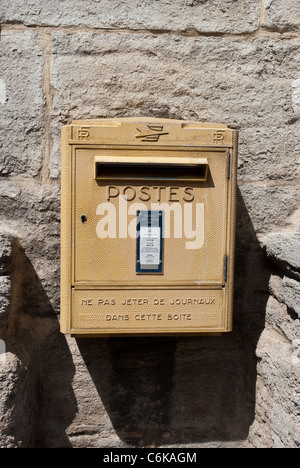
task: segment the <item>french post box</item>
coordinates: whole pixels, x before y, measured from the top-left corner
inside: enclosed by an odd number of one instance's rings
[[[219,333],[232,331],[234,245],[237,153],[237,132],[224,125],[164,119],[142,118],[125,118],[76,121],[62,129],[61,268],[61,331],[76,336],[100,336]]]

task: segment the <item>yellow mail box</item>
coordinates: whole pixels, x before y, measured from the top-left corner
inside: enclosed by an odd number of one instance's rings
[[[61,231],[61,332],[82,336],[222,333],[232,330],[233,280],[237,153],[237,132],[223,125],[186,121],[146,118],[126,118],[77,121],[62,128]]]

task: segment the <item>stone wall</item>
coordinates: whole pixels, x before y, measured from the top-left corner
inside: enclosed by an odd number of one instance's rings
[[[1,40],[0,107],[0,447],[127,447],[131,446],[299,448],[300,244],[299,138],[300,94],[299,1],[295,0],[75,0],[28,1],[15,0],[0,4]],[[240,141],[239,153],[234,323],[234,332],[223,337],[78,339],[63,336],[59,331],[60,127],[76,119],[117,117],[148,116],[224,123],[239,129]]]

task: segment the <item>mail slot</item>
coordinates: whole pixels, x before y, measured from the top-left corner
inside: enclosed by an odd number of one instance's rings
[[[76,121],[62,128],[61,227],[61,331],[76,336],[120,336],[186,334],[218,334],[232,330],[237,146],[238,132],[220,124],[148,118],[125,118]]]
[[[202,158],[174,158],[172,159],[165,157],[160,158],[156,157],[149,158],[137,157],[133,158],[129,157],[118,157],[110,156],[107,157],[95,156],[95,177],[99,180],[128,180],[133,181],[137,180],[144,181],[148,180],[153,181],[157,180],[180,181],[203,181],[207,179],[208,165],[207,159]]]

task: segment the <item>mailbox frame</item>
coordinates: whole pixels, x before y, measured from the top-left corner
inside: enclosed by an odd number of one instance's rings
[[[107,119],[80,121],[75,121],[70,125],[62,127],[61,190],[61,332],[77,336],[135,336],[140,335],[218,334],[232,331],[234,270],[235,218],[237,157],[238,149],[238,132],[223,125],[165,119],[144,118]],[[189,328],[188,324],[178,329],[163,327],[155,329],[139,327],[128,329],[103,329],[99,327],[94,329],[83,329],[73,324],[74,292],[82,287],[76,283],[74,273],[75,231],[74,215],[75,179],[75,166],[74,162],[76,150],[93,148],[95,153],[94,164],[94,178],[97,179],[97,164],[103,164],[105,158],[99,158],[100,149],[114,149],[134,152],[137,156],[127,158],[127,164],[134,164],[136,159],[138,164],[147,166],[152,163],[151,154],[162,151],[176,152],[179,156],[167,161],[162,157],[154,160],[171,166],[178,164],[187,165],[206,164],[205,158],[194,159],[184,158],[184,154],[191,151],[202,152],[225,152],[227,160],[226,165],[227,188],[226,219],[226,244],[224,248],[224,259],[222,284],[208,284],[203,287],[180,284],[158,284],[154,281],[144,284],[142,280],[143,274],[139,275],[140,284],[135,285],[123,283],[118,289],[118,284],[84,285],[92,297],[99,288],[109,291],[116,291],[149,289],[152,295],[153,290],[175,290],[204,291],[223,290],[224,294],[222,326],[212,327]],[[112,167],[120,163],[120,156],[106,157],[106,163]],[[202,173],[202,179],[207,176],[207,170]],[[122,158],[122,163],[126,162],[126,158]],[[154,179],[149,178],[148,184]]]

